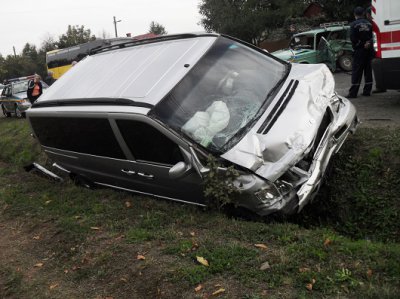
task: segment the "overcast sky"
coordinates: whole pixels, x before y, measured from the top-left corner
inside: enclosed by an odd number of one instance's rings
[[[168,33],[196,32],[205,30],[199,25],[200,17],[198,10],[199,0],[2,0],[0,11],[0,53],[4,56],[13,53],[13,46],[15,46],[17,54],[21,52],[24,45],[28,42],[40,48],[41,42],[51,36],[57,40],[59,36],[67,31],[68,25],[83,25],[98,37],[102,37],[104,31],[111,37],[115,37],[113,20],[113,16],[122,21],[117,24],[118,36],[125,36],[126,33],[130,33],[134,36],[148,32],[150,23],[154,21],[164,26]]]

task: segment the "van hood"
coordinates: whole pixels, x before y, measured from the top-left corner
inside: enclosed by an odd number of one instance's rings
[[[303,158],[309,152],[321,123],[329,107],[339,100],[334,91],[334,79],[328,68],[324,65],[311,65],[293,64],[286,82],[263,115],[254,126],[234,147],[224,154],[221,157],[256,173],[267,180],[274,181]]]

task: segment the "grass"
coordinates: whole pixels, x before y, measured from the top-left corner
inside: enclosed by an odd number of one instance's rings
[[[23,120],[0,119],[0,227],[3,239],[13,245],[6,248],[5,259],[0,254],[0,298],[197,298],[210,297],[212,293],[221,288],[225,290],[219,298],[395,298],[400,296],[400,254],[397,193],[399,184],[398,163],[400,139],[396,130],[360,130],[347,142],[335,161],[328,183],[320,193],[321,195],[299,215],[285,222],[251,222],[234,219],[215,211],[105,189],[89,190],[77,187],[70,182],[55,183],[23,171],[21,167],[32,161],[47,162],[34,140],[30,138],[28,124]],[[208,260],[208,267],[198,263],[197,256]],[[41,268],[33,267],[39,261],[45,265]],[[200,284],[203,288],[197,292],[193,289]],[[270,268],[259,270],[267,262]],[[254,244],[265,244],[264,249]]]

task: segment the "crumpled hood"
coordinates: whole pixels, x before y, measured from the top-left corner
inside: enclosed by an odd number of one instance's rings
[[[327,108],[335,97],[333,76],[327,67],[321,64],[310,65],[294,64],[286,81],[279,92],[263,115],[249,132],[230,150],[222,155],[223,158],[253,171],[267,180],[274,181],[300,160],[309,150]]]
[[[288,49],[283,49],[270,53],[273,55],[285,61],[289,61],[290,59],[294,59],[296,56],[305,52],[309,52],[311,50],[301,49],[294,50]]]

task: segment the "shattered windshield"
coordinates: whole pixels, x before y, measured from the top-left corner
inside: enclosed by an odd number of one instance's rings
[[[235,135],[255,118],[261,107],[266,108],[270,100],[268,95],[283,77],[286,72],[286,65],[264,54],[226,38],[220,37],[211,48],[199,61],[180,83],[153,109],[152,114],[174,130],[184,134],[204,147],[214,151],[223,152],[227,150],[226,146]]]

